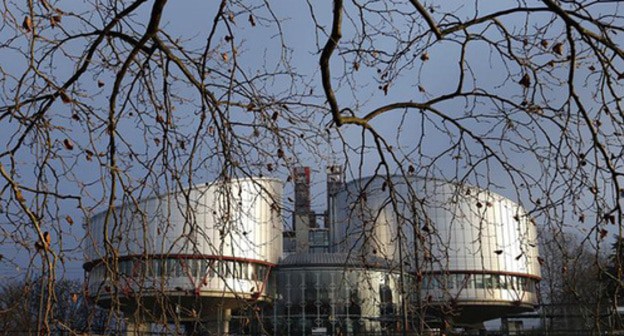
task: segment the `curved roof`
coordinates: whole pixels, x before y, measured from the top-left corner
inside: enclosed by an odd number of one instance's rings
[[[501,199],[508,200],[520,206],[522,206],[519,202],[511,198],[485,188],[473,185],[469,183],[464,183],[457,181],[450,181],[435,177],[427,177],[418,175],[410,176],[406,176],[398,174],[382,175],[375,175],[365,176],[353,179],[345,183],[341,192],[349,192],[348,189],[351,186],[363,183],[365,185],[370,182],[377,179],[384,179],[389,178],[393,180],[399,179],[403,181],[410,181],[410,182],[419,180],[424,181],[429,181],[442,184],[457,186],[461,188],[466,188],[476,190],[487,194],[495,199]]]

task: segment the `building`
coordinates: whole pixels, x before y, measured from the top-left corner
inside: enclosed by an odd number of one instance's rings
[[[90,296],[102,307],[118,306],[132,322],[138,324],[156,321],[181,321],[187,324],[187,330],[192,330],[197,322],[218,333],[228,333],[231,310],[243,308],[251,302],[262,302],[274,297],[267,283],[282,254],[282,220],[281,211],[282,183],[275,179],[255,178],[234,180],[198,186],[173,194],[164,195],[118,206],[111,213],[103,212],[94,216],[86,223],[85,256],[86,285]]]
[[[470,186],[429,179],[396,176],[384,177],[377,176],[350,181],[337,196],[337,214],[332,231],[333,250],[339,252],[349,251],[357,255],[374,255],[403,266],[402,271],[410,275],[403,284],[410,295],[409,301],[430,325],[458,325],[477,329],[483,321],[531,310],[538,302],[537,288],[540,278],[536,227],[522,207],[508,199],[489,191]]]
[[[262,178],[241,179],[194,187],[174,195],[167,195],[117,207],[112,214],[103,213],[93,216],[88,223],[85,270],[90,295],[104,308],[118,301],[125,314],[135,321],[150,322],[165,319],[185,322],[188,334],[201,329],[216,333],[295,335],[344,335],[409,333],[458,327],[477,330],[485,320],[531,310],[538,300],[536,287],[540,279],[535,227],[522,208],[504,197],[475,187],[413,177],[380,176],[355,180],[344,185],[340,166],[328,168],[328,209],[320,215],[312,213],[309,201],[310,169],[295,169],[296,197],[293,218],[293,231],[283,231],[281,200],[282,186],[278,180]]]

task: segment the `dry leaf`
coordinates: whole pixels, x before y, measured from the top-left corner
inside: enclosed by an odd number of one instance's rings
[[[601,239],[605,238],[607,236],[608,232],[606,229],[601,229],[599,233],[600,236],[598,237]]]
[[[85,153],[86,153],[86,157],[87,161],[92,161],[92,158],[94,154],[92,151],[88,150],[86,150]]]
[[[420,85],[418,85],[418,88],[419,92],[424,93],[425,91],[425,90],[424,86]]]
[[[50,22],[53,27],[61,23],[62,17],[63,16],[58,15],[54,15],[50,17]]]
[[[282,158],[284,157],[284,153],[283,148],[282,150],[281,148],[277,150],[277,154],[278,158]]]
[[[159,114],[157,114],[156,117],[156,121],[159,123],[164,123],[164,118]]]
[[[41,0],[41,5],[45,8],[43,9],[50,10],[51,8],[51,7],[47,1],[48,0]]]
[[[422,226],[421,230],[428,233],[430,232],[430,229],[428,223],[426,223]]]
[[[99,88],[101,88],[105,86],[105,82],[101,80],[98,80],[97,84]]]
[[[75,293],[73,293],[71,297],[71,299],[74,304],[77,303],[78,299],[78,295]]]
[[[17,201],[21,202],[25,202],[25,198],[24,198],[22,193],[21,190],[17,189],[15,192],[15,197]]]
[[[359,62],[354,62],[353,65],[354,70],[357,71],[359,70],[360,66]]]
[[[280,114],[276,111],[272,114],[271,119],[274,121],[276,121],[279,115]]]
[[[27,32],[31,32],[33,29],[33,24],[32,20],[29,16],[25,16],[25,17],[22,24],[23,29],[27,31]]]
[[[553,52],[558,55],[562,55],[563,51],[563,44],[560,42],[554,45],[552,49]]]
[[[74,149],[74,145],[72,141],[68,139],[64,139],[63,142],[64,145],[67,150],[72,150]]]
[[[542,40],[541,42],[541,46],[545,48],[547,48],[549,44],[550,43],[546,40]]]
[[[528,73],[525,73],[519,82],[519,84],[527,88],[529,87],[531,83],[531,79]]]
[[[254,26],[255,28],[256,24],[255,20],[252,14],[250,14],[248,20],[253,28]]]
[[[61,91],[60,89],[59,94],[63,103],[67,104],[72,102],[72,100],[62,89]]]
[[[51,235],[47,231],[43,233],[44,245],[44,249],[49,250],[51,243]]]
[[[429,52],[425,52],[421,55],[420,59],[424,62],[429,60],[430,58],[429,54],[427,53]]]
[[[223,60],[223,61],[227,62],[229,58],[228,54],[226,53],[222,53],[221,56]]]
[[[65,218],[69,225],[73,225],[74,223],[73,218],[71,216],[67,215],[66,218]]]
[[[389,86],[389,84],[385,84],[382,88],[383,92],[384,90],[384,95],[387,95]]]

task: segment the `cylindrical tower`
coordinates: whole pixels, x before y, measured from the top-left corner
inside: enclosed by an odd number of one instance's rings
[[[472,324],[514,313],[530,310],[538,303],[536,284],[540,281],[536,228],[522,207],[505,197],[476,187],[420,178],[392,176],[359,179],[349,183],[338,197],[338,214],[332,231],[336,250],[375,256],[399,262],[399,255],[403,256],[402,263],[413,280],[411,295],[412,304],[430,313],[448,318],[457,323]]]
[[[144,320],[168,318],[182,320],[221,314],[250,301],[265,300],[271,296],[267,287],[270,271],[276,266],[282,250],[282,227],[281,212],[282,182],[267,178],[246,178],[197,186],[179,192],[123,204],[93,216],[86,223],[85,249],[87,285],[90,296],[105,307],[117,301],[126,315],[140,314]]]

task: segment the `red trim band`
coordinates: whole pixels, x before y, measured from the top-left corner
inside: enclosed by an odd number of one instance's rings
[[[263,265],[270,267],[278,266],[276,264],[261,260],[245,258],[230,256],[195,254],[138,254],[136,255],[129,255],[119,256],[116,260],[121,261],[137,259],[167,259],[184,260],[189,259],[212,260],[237,261]],[[108,258],[102,258],[87,262],[83,264],[83,269],[89,271],[98,264],[102,263],[105,260],[112,260],[113,256]]]
[[[499,271],[491,270],[444,270],[442,271],[432,271],[422,272],[422,275],[435,275],[458,274],[478,274],[501,275],[505,275],[521,277],[525,278],[529,278],[540,281],[542,278],[536,275],[526,273],[512,272]]]

